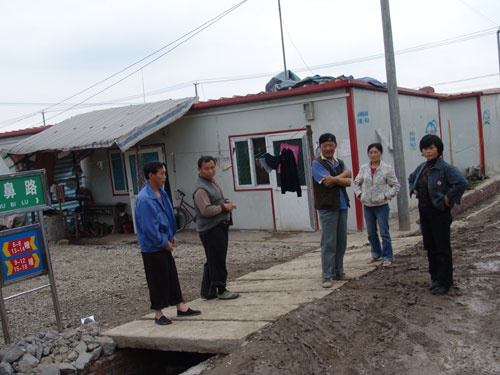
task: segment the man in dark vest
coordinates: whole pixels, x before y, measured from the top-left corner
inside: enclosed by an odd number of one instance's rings
[[[327,288],[333,287],[332,280],[342,280],[346,278],[343,268],[343,260],[346,248],[347,238],[347,217],[349,201],[345,188],[351,185],[351,171],[347,169],[343,161],[334,157],[337,144],[335,136],[330,133],[320,135],[319,140],[321,153],[319,157],[312,162],[313,185],[315,197],[315,208],[318,210],[322,232],[321,245],[322,273],[322,287]]]
[[[193,200],[195,204],[197,230],[205,250],[206,260],[204,267],[201,289],[201,298],[210,299],[216,298],[224,300],[237,298],[239,294],[226,289],[227,272],[226,263],[226,259],[228,243],[228,229],[231,222],[231,211],[237,207],[231,200],[225,199],[221,190],[214,179],[216,172],[216,162],[214,158],[210,156],[201,156],[198,161],[198,169],[199,175],[193,191]]]

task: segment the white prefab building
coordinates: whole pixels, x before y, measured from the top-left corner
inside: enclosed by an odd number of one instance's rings
[[[456,95],[451,95],[441,99],[441,118],[443,130],[442,137],[445,147],[444,158],[465,173],[470,167],[479,167],[484,175],[491,175],[500,173],[500,90],[495,89]]]
[[[98,111],[76,116],[26,140],[3,150],[8,156],[60,150],[67,152],[83,151],[81,160],[74,154],[73,159],[81,163],[85,187],[91,190],[93,201],[108,204],[127,203],[126,209],[132,217],[135,198],[144,183],[142,164],[154,160],[165,162],[174,205],[179,203],[178,190],[185,192],[188,203],[192,203],[192,191],[197,175],[197,159],[204,154],[218,158],[217,180],[226,196],[237,204],[233,219],[235,229],[290,231],[315,231],[319,225],[311,185],[311,163],[317,153],[317,140],[322,133],[331,132],[337,137],[337,155],[356,176],[361,165],[367,162],[367,145],[377,141],[384,145],[383,159],[394,166],[387,90],[363,81],[343,80],[282,91],[243,96],[195,103],[196,97]],[[450,97],[425,91],[398,89],[406,175],[401,184],[407,186],[406,178],[423,160],[418,143],[424,134],[441,135],[445,145],[445,158],[463,170],[473,164],[481,165],[487,171],[499,170],[499,145],[498,93],[484,93]],[[299,177],[303,194],[287,192],[282,195],[279,172],[267,173],[258,161],[263,154],[279,155],[283,146],[297,150]],[[362,206],[348,187],[350,202],[348,225],[350,231],[363,228]],[[394,199],[390,204],[394,214],[398,206]],[[410,206],[416,206],[416,199],[410,199]]]
[[[313,201],[310,166],[317,148],[318,137],[325,132],[331,132],[337,136],[337,155],[356,176],[361,164],[367,162],[366,147],[373,142],[382,142],[385,148],[384,160],[393,164],[387,91],[365,82],[350,80],[329,83],[283,91],[197,103],[181,118],[142,140],[135,148],[123,153],[117,148],[97,149],[85,161],[85,172],[95,201],[129,201],[132,206],[140,186],[136,165],[138,153],[143,161],[157,158],[166,163],[175,206],[178,196],[174,193],[178,189],[186,193],[188,202],[192,202],[192,188],[197,177],[197,159],[204,154],[218,158],[218,169],[216,177],[226,196],[238,204],[234,214],[234,229],[293,231],[313,231],[318,229],[318,220]],[[405,150],[405,162],[407,174],[422,161],[417,141],[425,134],[431,132],[440,133],[438,95],[418,91],[401,89],[399,97]],[[267,173],[256,161],[265,152],[278,156],[283,144],[298,148],[298,169],[302,187],[301,198],[295,193],[282,194],[278,172]],[[353,230],[363,228],[362,208],[348,187],[351,204],[348,222],[349,229]],[[308,142],[308,128],[312,134]],[[394,200],[390,207],[397,208]]]

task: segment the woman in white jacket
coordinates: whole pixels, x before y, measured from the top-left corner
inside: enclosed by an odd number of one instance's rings
[[[359,172],[354,181],[353,186],[355,196],[363,203],[364,209],[364,215],[368,234],[368,238],[371,245],[371,257],[368,263],[373,263],[382,258],[384,267],[391,267],[393,260],[393,252],[389,228],[389,216],[390,210],[388,201],[397,195],[400,189],[400,185],[396,177],[394,169],[392,166],[382,161],[383,148],[380,143],[373,143],[368,146],[368,155],[370,162],[361,166]],[[377,222],[380,229],[380,235],[382,238],[382,247],[381,245],[377,230]]]

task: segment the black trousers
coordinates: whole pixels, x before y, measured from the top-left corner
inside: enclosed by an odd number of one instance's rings
[[[452,220],[451,214],[449,209],[442,211],[432,207],[419,207],[420,222],[423,238],[424,247],[427,251],[429,267],[429,272],[431,276],[431,280],[436,282],[441,286],[449,288],[453,283],[453,269],[452,254],[450,242],[450,228]]]
[[[227,274],[226,262],[228,243],[228,225],[226,222],[222,222],[215,227],[199,234],[202,244],[203,244],[206,256],[206,262],[204,265],[201,289],[201,297],[214,297],[216,292],[216,287],[225,287],[228,273]]]
[[[151,305],[151,309],[160,310],[166,307],[175,305],[184,301],[183,300],[176,265],[173,257],[171,251],[162,250],[157,252],[142,252],[146,278],[149,290]]]

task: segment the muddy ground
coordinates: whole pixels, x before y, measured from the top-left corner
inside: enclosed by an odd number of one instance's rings
[[[250,337],[247,344],[231,354],[211,361],[212,369],[203,372],[204,375],[255,374],[263,375],[278,374],[298,375],[307,374],[426,374],[500,374],[500,202],[492,203],[497,197],[482,204],[484,210],[454,226],[452,233],[452,247],[454,256],[455,286],[447,296],[435,296],[430,293],[427,260],[423,247],[419,245],[398,255],[394,267],[390,269],[378,269],[357,280],[352,280],[328,296],[291,312]],[[470,210],[461,216],[471,215],[474,210]]]
[[[350,374],[500,374],[500,202],[500,194],[458,217],[452,231],[455,272],[455,286],[448,296],[430,295],[426,256],[421,245],[399,254],[393,268],[377,270],[357,280],[352,280],[328,296],[291,312],[250,337],[247,344],[229,356],[214,358],[205,374]],[[142,261],[137,243],[117,246],[51,245],[51,250],[64,326],[77,327],[81,317],[93,315],[101,328],[106,329],[132,320],[150,312]],[[317,248],[317,244],[296,244],[264,241],[260,243],[231,243],[228,261],[230,279],[289,260]],[[51,293],[46,289],[5,302],[13,341],[29,335],[56,329]],[[181,244],[174,250],[185,299],[190,300],[198,297],[204,254],[199,242]],[[47,283],[48,279],[44,276],[3,288],[4,297]],[[464,220],[475,211],[477,215]]]

